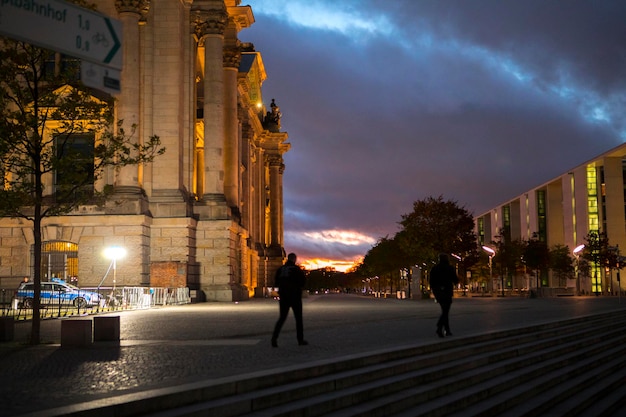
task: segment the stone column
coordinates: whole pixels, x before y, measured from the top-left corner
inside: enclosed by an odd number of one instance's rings
[[[275,247],[282,247],[282,235],[281,230],[282,224],[282,188],[281,181],[282,173],[284,170],[283,158],[279,155],[268,155],[268,160],[270,171],[270,229],[270,246]]]
[[[241,55],[240,48],[238,44],[225,49],[223,62],[224,68],[224,112],[225,122],[224,133],[225,137],[224,152],[224,167],[225,171],[224,184],[224,191],[226,200],[229,206],[233,209],[233,213],[240,214],[240,201],[239,178],[240,167],[241,163],[239,157],[239,124],[237,106],[237,77]]]
[[[266,256],[265,250],[269,242],[267,237],[266,222],[266,211],[267,203],[266,199],[267,195],[265,179],[266,177],[265,172],[265,154],[263,149],[258,146],[255,150],[255,161],[253,174],[254,176],[254,203],[253,208],[254,212],[253,219],[254,228],[257,239],[262,245],[264,250],[263,256]]]
[[[251,154],[251,150],[250,137],[254,134],[248,123],[244,123],[241,128],[240,156],[241,160],[240,164],[241,168],[240,172],[239,193],[239,198],[241,202],[241,223],[249,232],[252,237],[255,238],[258,236],[254,233],[252,218],[252,202],[251,198],[254,185],[251,177],[253,156]]]
[[[224,101],[224,81],[223,58],[224,31],[227,23],[227,13],[222,1],[213,3],[215,8],[208,10],[192,10],[192,16],[195,26],[195,31],[200,43],[204,45],[204,100],[203,109],[204,131],[204,165],[203,192],[202,199],[212,201],[224,201]]]
[[[122,40],[122,50],[123,68],[121,72],[121,91],[120,98],[117,108],[117,118],[124,121],[122,126],[127,136],[133,134],[132,141],[138,141],[140,117],[140,53],[139,22],[142,10],[147,3],[143,0],[115,0],[115,6],[123,25]],[[116,193],[135,195],[141,195],[138,172],[139,168],[136,164],[120,167],[115,184]],[[133,126],[138,127],[133,130]]]

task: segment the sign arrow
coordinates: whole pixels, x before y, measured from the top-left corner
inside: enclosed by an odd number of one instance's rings
[[[116,35],[115,27],[114,29],[109,18],[106,18],[105,20],[114,44],[109,53],[105,58],[104,63],[108,64],[117,56],[117,53],[121,46],[121,43]],[[121,69],[121,64],[119,68],[116,69]],[[118,56],[121,57],[121,55]]]

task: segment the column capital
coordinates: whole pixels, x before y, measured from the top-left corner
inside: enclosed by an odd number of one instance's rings
[[[223,51],[223,61],[224,67],[229,68],[234,68],[238,70],[241,59],[241,50],[240,43],[238,40],[237,46],[229,47],[225,47]]]
[[[272,154],[266,154],[265,157],[269,167],[272,168],[278,168],[278,172],[281,174],[284,173],[285,168],[284,161],[282,155]]]
[[[199,40],[209,35],[219,35],[223,36],[226,27],[228,23],[228,15],[226,10],[223,7],[222,9],[200,10],[191,10],[191,18],[193,25],[193,30]]]
[[[139,15],[145,14],[150,6],[150,0],[115,0],[115,6],[118,13],[133,13]]]
[[[269,166],[272,167],[279,167],[283,166],[283,159],[281,155],[275,154],[266,154],[266,160]]]

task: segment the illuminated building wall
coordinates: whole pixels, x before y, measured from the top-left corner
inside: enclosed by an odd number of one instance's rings
[[[589,232],[606,232],[610,245],[619,247],[621,254],[625,256],[626,240],[626,194],[625,190],[626,166],[626,144],[623,144],[576,167],[559,176],[475,217],[476,225],[493,221],[495,213],[504,213],[511,218],[506,222],[512,239],[519,238],[526,240],[534,236],[547,243],[548,248],[558,244],[567,246],[572,250],[583,242]],[[612,274],[597,265],[592,267],[589,276],[581,278],[581,290],[586,294],[615,294],[618,287],[614,270]],[[497,239],[500,229],[483,227],[480,244],[486,244]],[[548,277],[543,284],[549,288],[559,287],[558,280]],[[576,280],[573,276],[562,289],[572,291],[576,286]],[[621,282],[622,290],[626,288],[625,284]]]
[[[285,170],[283,156],[290,148],[287,133],[281,131],[278,103],[263,101],[261,85],[267,79],[262,57],[252,44],[240,42],[239,33],[255,23],[252,9],[237,0],[174,1],[170,0],[93,0],[98,11],[123,21],[122,47],[124,68],[121,72],[121,91],[116,97],[116,113],[127,129],[136,124],[136,141],[142,141],[153,135],[158,135],[167,152],[149,164],[110,169],[95,187],[113,187],[113,197],[105,203],[81,206],[71,215],[47,218],[42,228],[45,242],[66,242],[74,248],[67,268],[77,272],[79,285],[94,286],[104,277],[110,262],[101,254],[108,245],[123,246],[129,254],[117,263],[117,285],[152,286],[151,271],[185,270],[187,286],[198,292],[198,299],[229,301],[247,299],[269,282],[268,276],[283,262],[283,204],[282,183]],[[30,276],[33,268],[31,256],[33,234],[27,222],[3,217],[0,221],[0,277],[17,280]],[[181,268],[164,268],[179,263]]]

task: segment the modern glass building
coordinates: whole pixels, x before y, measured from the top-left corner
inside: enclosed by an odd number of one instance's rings
[[[620,251],[622,257],[626,252],[626,192],[625,188],[626,168],[626,144],[622,144],[566,172],[561,175],[475,217],[475,226],[480,245],[488,246],[499,239],[512,240],[527,240],[534,238],[546,243],[549,248],[559,245],[567,246],[571,251],[583,243],[590,232],[606,233],[610,246]],[[578,282],[581,294],[617,294],[618,288],[626,288],[623,282],[619,282],[619,272],[591,265],[589,273],[572,276],[564,281],[555,279],[551,273],[535,279],[526,274],[505,284],[511,287],[519,286],[531,289],[542,286],[542,292],[575,294]]]

